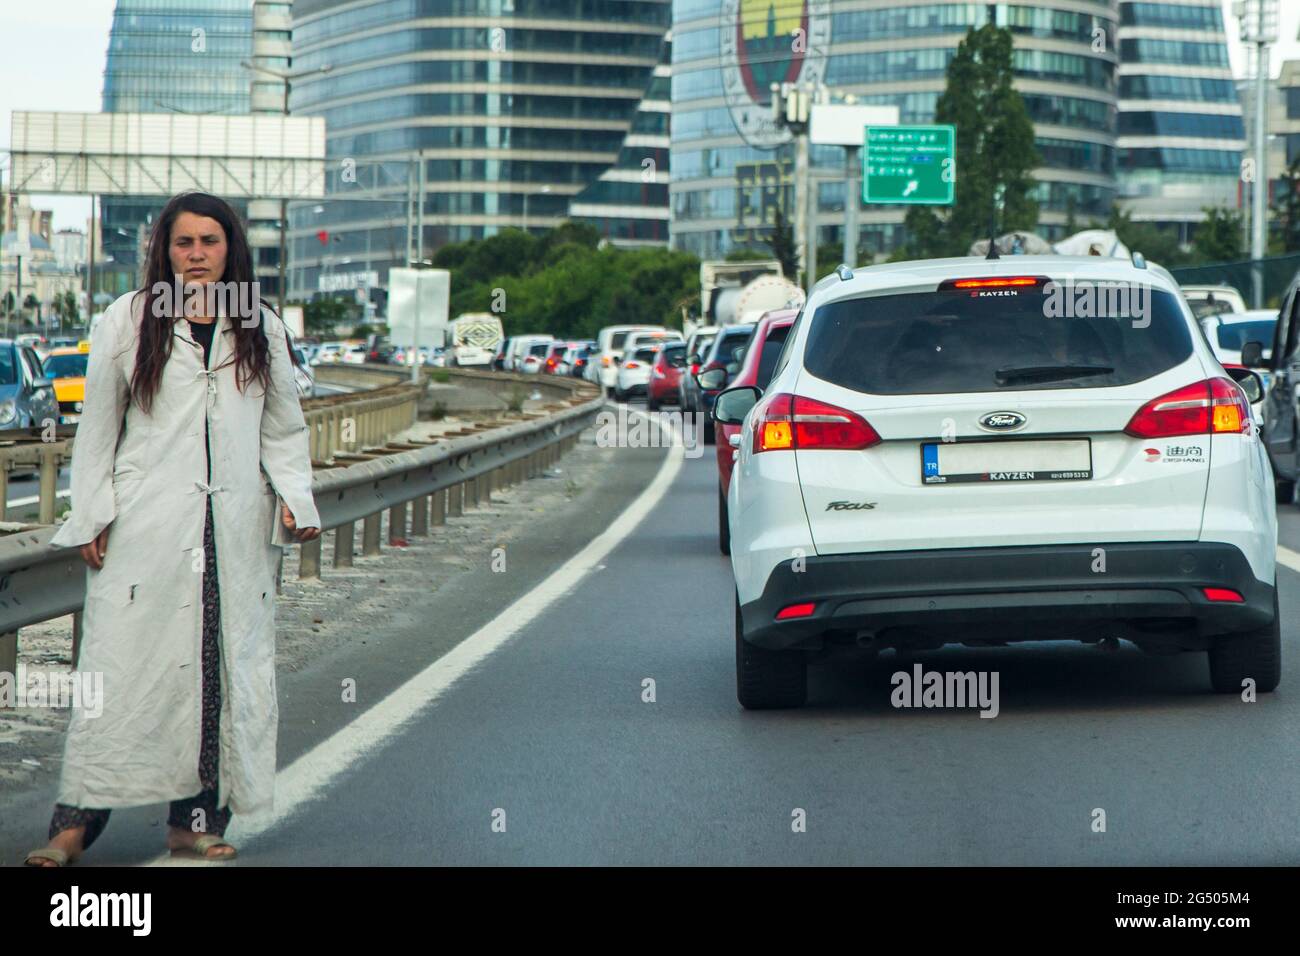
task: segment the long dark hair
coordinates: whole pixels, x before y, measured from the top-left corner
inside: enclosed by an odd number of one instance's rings
[[[172,288],[175,280],[169,255],[170,237],[174,222],[183,211],[217,220],[226,234],[227,256],[221,282],[252,283],[255,278],[252,258],[241,219],[230,205],[216,196],[199,192],[189,192],[176,195],[166,204],[152,230],[142,277],[145,286],[135,294],[145,296],[134,372],[131,383],[131,395],[142,409],[148,412],[161,383],[162,373],[173,348],[173,323],[184,316],[184,308],[176,308],[177,315],[171,314],[174,296],[160,297],[155,290],[158,282]],[[243,296],[236,296],[237,302],[231,317],[235,343],[236,384],[240,389],[253,380],[260,382],[264,390],[270,387],[270,363],[267,337],[260,321],[252,321],[255,316],[239,314]],[[254,308],[271,307],[259,299]]]

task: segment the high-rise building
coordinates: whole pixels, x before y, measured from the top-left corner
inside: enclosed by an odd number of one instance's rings
[[[668,197],[671,97],[671,36],[664,42],[659,64],[655,69],[613,166],[570,200],[568,214],[572,220],[593,224],[611,244],[621,246],[666,245],[668,241]]]
[[[548,228],[569,217],[571,201],[578,200],[579,217],[594,222],[614,241],[655,238],[655,217],[621,223],[611,209],[645,200],[653,206],[662,181],[641,183],[641,161],[662,137],[665,116],[646,95],[663,96],[654,76],[671,20],[669,0],[298,0],[293,11],[293,67],[296,74],[328,67],[328,72],[305,75],[294,83],[289,104],[294,115],[324,116],[327,124],[326,200],[290,206],[290,294],[295,298],[311,294],[338,278],[375,272],[383,283],[389,267],[406,260],[407,182],[419,183],[417,152],[423,151],[422,235],[412,251],[428,256],[442,244],[492,235],[505,227]],[[638,166],[601,181],[603,175],[635,159]]]
[[[1014,38],[1015,83],[1033,120],[1042,166],[1034,171],[1042,234],[1052,239],[1064,234],[1068,223],[1107,218],[1115,198],[1116,48],[1116,9],[1112,0],[1041,0],[1035,3],[869,0],[681,0],[674,7],[673,112],[670,195],[672,244],[705,257],[719,257],[738,247],[763,248],[777,207],[793,219],[789,182],[795,152],[786,132],[774,127],[769,113],[770,83],[795,82],[823,86],[867,104],[897,105],[902,123],[933,123],[937,99],[946,85],[946,68],[968,30],[992,23],[1010,30]],[[811,150],[817,189],[818,242],[842,242],[845,195],[844,150],[815,146]],[[902,242],[905,206],[861,207],[859,249],[863,262],[887,253]]]
[[[104,112],[248,114],[250,106],[250,72],[241,64],[252,55],[252,21],[250,0],[116,0],[105,69],[102,108]],[[139,285],[139,256],[151,223],[165,203],[165,197],[105,197],[100,201],[104,251],[113,261],[96,263],[98,289],[110,273],[114,274],[116,288],[104,291],[123,293]],[[235,204],[242,216],[245,204]]]
[[[1246,145],[1241,104],[1229,62],[1221,0],[1179,0],[1175,2],[1120,1],[1119,178],[1122,203],[1135,219],[1176,229],[1184,243],[1189,240],[1206,207],[1238,207],[1242,153]]]
[[[246,75],[250,83],[250,106],[253,113],[285,114],[291,59],[292,0],[255,0],[252,4],[252,55]],[[276,199],[254,199],[247,203],[248,238],[261,297],[274,302],[279,296],[282,215],[286,204]]]

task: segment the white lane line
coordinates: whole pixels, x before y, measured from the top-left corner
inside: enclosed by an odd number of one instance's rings
[[[1300,572],[1300,553],[1280,545],[1278,545],[1276,551],[1276,559],[1277,563],[1283,565],[1293,571]]]
[[[16,507],[26,505],[39,503],[39,495],[34,495],[21,498],[12,499],[7,502],[7,507]],[[62,498],[70,496],[70,488],[57,491],[56,498]]]
[[[457,681],[501,647],[600,565],[611,551],[623,541],[662,499],[682,468],[683,448],[671,446],[651,484],[598,536],[572,558],[468,638],[335,733],[276,774],[275,809],[271,814],[234,818],[226,834],[235,845],[249,841],[287,820],[306,804],[324,795],[337,776],[353,767],[446,693]],[[145,865],[209,865],[202,860],[175,859],[163,854]],[[630,408],[629,413],[645,414]]]

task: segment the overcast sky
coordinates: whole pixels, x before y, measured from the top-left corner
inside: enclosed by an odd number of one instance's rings
[[[101,104],[103,73],[114,0],[0,0],[0,34],[3,38],[3,53],[0,57],[0,153],[7,153],[11,135],[11,114],[13,110],[99,111]],[[1276,76],[1282,60],[1300,58],[1300,0],[1282,0],[1281,38],[1272,55],[1272,75]],[[34,196],[34,206],[55,209],[54,228],[82,228],[89,211],[88,197]],[[1234,71],[1240,75],[1245,65],[1244,52],[1237,40],[1237,22],[1231,15],[1232,0],[1222,0]],[[8,184],[7,167],[3,179]]]

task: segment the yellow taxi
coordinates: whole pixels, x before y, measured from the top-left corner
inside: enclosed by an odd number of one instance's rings
[[[53,348],[43,362],[43,370],[46,377],[52,379],[60,412],[60,423],[76,422],[80,416],[84,394],[85,377],[90,349],[90,340],[82,340],[74,347]]]

